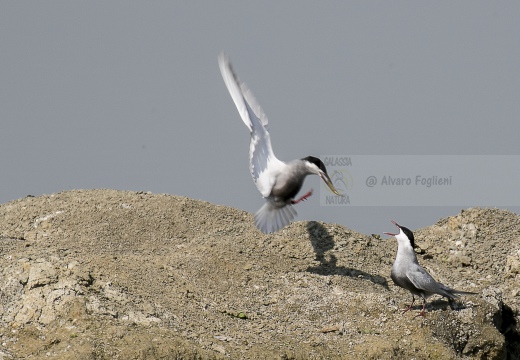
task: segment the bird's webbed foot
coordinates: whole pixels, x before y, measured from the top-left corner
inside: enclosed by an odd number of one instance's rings
[[[403,314],[411,310],[412,310],[415,300],[414,296],[412,297],[412,301],[411,303],[407,308],[403,309],[402,314]]]
[[[416,317],[423,316],[421,317],[426,317],[426,313],[425,309],[423,309],[416,315]]]
[[[416,315],[416,317],[423,316],[421,317],[426,317],[426,301],[427,300],[423,299],[423,307],[421,311]]]

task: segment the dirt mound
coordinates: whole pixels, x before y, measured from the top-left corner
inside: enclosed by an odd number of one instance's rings
[[[317,222],[297,222],[275,234],[264,235],[254,227],[252,215],[243,211],[177,196],[107,190],[66,191],[48,196],[23,198],[0,206],[1,291],[0,358],[121,359],[201,359],[212,358],[257,359],[271,358],[296,359],[370,358],[376,359],[411,358],[422,359],[477,358],[498,359],[519,356],[517,323],[520,295],[520,218],[513,213],[492,209],[469,209],[416,232],[416,242],[420,247],[419,261],[440,281],[459,289],[479,292],[478,296],[466,296],[456,311],[451,310],[446,302],[436,298],[431,302],[425,319],[400,311],[411,299],[409,293],[393,285],[389,277],[396,249],[396,240],[382,240],[354,232],[342,226]]]

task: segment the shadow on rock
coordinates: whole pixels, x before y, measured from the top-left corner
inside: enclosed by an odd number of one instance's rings
[[[457,311],[465,309],[470,307],[465,305],[462,301],[457,301],[453,300],[452,302],[442,299],[438,299],[436,300],[430,301],[426,303],[426,312],[437,310],[441,310],[446,311],[450,310]],[[413,311],[421,311],[423,307],[422,298],[416,296],[416,301],[414,305],[411,309]],[[400,310],[404,310],[408,307],[408,303],[405,308],[404,308]]]
[[[520,333],[516,319],[515,313],[511,307],[501,302],[500,305],[500,309],[494,314],[493,321],[495,326],[505,338],[505,346],[504,350],[506,354],[507,359],[520,359]]]
[[[319,223],[311,220],[307,225],[307,229],[312,246],[316,255],[316,260],[320,262],[319,266],[312,267],[308,267],[306,271],[321,275],[334,275],[349,276],[355,278],[362,278],[382,286],[389,291],[387,280],[383,277],[378,275],[373,275],[360,270],[337,265],[337,258],[333,253],[327,254],[326,253],[334,248],[334,240],[325,227]]]
[[[472,306],[466,306],[462,299],[456,300],[447,300],[444,298],[441,299],[439,299],[431,301],[427,304],[427,310],[429,306],[433,310],[448,310],[459,311],[470,307],[474,307],[474,305]],[[422,305],[420,307],[422,310]]]

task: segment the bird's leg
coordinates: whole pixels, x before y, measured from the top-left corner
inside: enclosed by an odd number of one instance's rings
[[[425,316],[426,299],[423,298],[423,307],[421,311],[416,317],[420,316],[425,317],[426,315]]]
[[[304,201],[309,197],[312,195],[313,191],[313,189],[312,189],[309,191],[301,197],[300,198],[296,200],[292,200],[292,204],[296,204],[302,201]]]
[[[406,313],[408,311],[412,310],[412,308],[414,304],[415,300],[414,295],[412,295],[412,304],[411,302],[410,306],[403,310],[402,314]]]

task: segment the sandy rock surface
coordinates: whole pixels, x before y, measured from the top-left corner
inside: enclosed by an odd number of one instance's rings
[[[476,296],[464,296],[454,311],[439,296],[430,299],[426,318],[415,317],[417,310],[403,314],[401,310],[411,301],[410,293],[393,285],[389,275],[397,247],[395,239],[382,240],[355,232],[339,225],[316,222],[297,222],[275,234],[264,235],[254,227],[251,213],[178,196],[108,190],[84,190],[20,199],[0,206],[0,359],[50,358],[63,359],[356,359],[520,359],[520,216],[504,210],[472,208],[415,232],[419,262],[438,280],[456,289],[479,292]],[[406,219],[395,219],[406,225]]]

